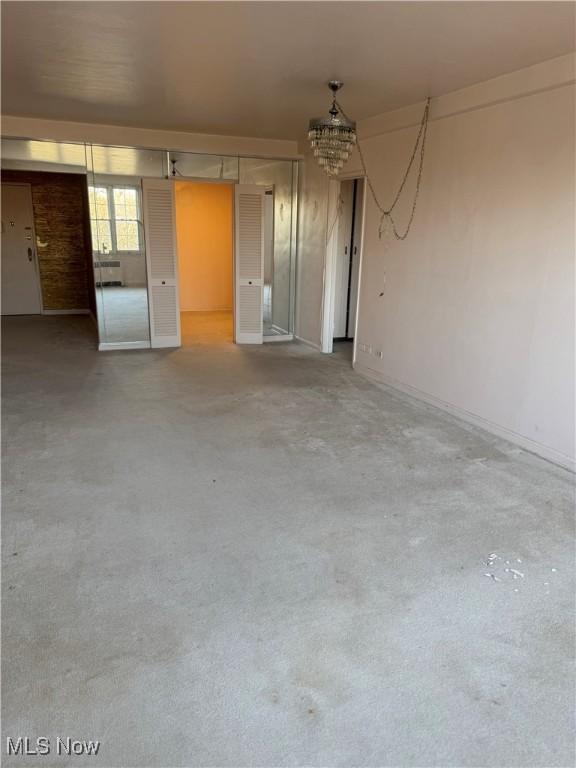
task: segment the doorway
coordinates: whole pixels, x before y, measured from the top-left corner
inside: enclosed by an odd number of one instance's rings
[[[234,338],[233,308],[234,304],[233,253],[234,188],[232,184],[188,181],[176,181],[175,186],[175,204],[179,278],[179,290],[182,345],[189,345],[207,343],[231,343]]]
[[[41,314],[42,308],[39,271],[37,261],[31,188],[29,184],[3,184],[1,186],[2,222],[1,229],[2,251],[2,266],[1,270],[2,282],[1,296],[2,300],[2,315],[28,315]]]
[[[364,203],[364,179],[341,180],[335,202],[337,226],[327,253],[327,286],[332,292],[332,299],[326,305],[333,308],[325,332],[327,336],[323,351],[334,352],[352,361],[353,353],[353,342],[355,337],[360,273],[360,262],[362,238],[362,223]]]

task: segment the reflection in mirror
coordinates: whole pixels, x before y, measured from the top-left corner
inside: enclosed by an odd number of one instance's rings
[[[129,343],[141,343],[146,346],[150,339],[145,252],[140,180],[126,177],[93,176],[89,185],[89,195],[94,271],[96,290],[100,342],[108,344]]]
[[[154,150],[126,147],[95,145],[88,145],[88,152],[89,169],[96,175],[106,175],[127,176],[136,178],[147,177],[155,177],[159,178],[167,176],[167,153],[162,150]]]
[[[142,215],[142,177],[163,178],[167,176],[167,151],[88,144],[87,149],[88,177],[95,276],[100,344],[120,344],[148,348],[150,340],[145,243]]]
[[[84,143],[70,143],[21,139],[3,138],[1,143],[2,163],[2,168],[16,170],[80,173],[86,173],[86,152]]]
[[[233,156],[222,156],[170,151],[169,155],[170,165],[170,175],[179,178],[192,178],[222,180],[238,180],[238,158]]]
[[[293,231],[296,216],[295,197],[293,193],[293,162],[288,160],[240,158],[240,183],[267,186],[266,202],[264,288],[264,323],[263,332],[265,336],[280,336],[292,333],[292,323],[293,261],[294,257],[293,242]]]

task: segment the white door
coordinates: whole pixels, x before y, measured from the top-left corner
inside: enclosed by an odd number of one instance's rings
[[[235,340],[237,344],[263,344],[263,303],[265,224],[265,187],[254,185],[236,185],[235,190]]]
[[[42,308],[35,240],[31,188],[29,184],[1,184],[2,219],[1,226],[1,242],[2,246],[1,269],[2,286],[1,293],[3,315],[41,314]]]
[[[175,223],[174,187],[172,181],[167,179],[143,179],[143,211],[146,251],[150,321],[151,347],[177,347],[181,345],[178,275],[177,245]]]

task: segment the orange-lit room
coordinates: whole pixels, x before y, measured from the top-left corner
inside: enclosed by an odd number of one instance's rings
[[[177,182],[175,186],[177,236],[179,271],[179,288],[182,340],[182,344],[211,343],[215,341],[231,342],[233,338],[233,186],[228,184],[189,182]]]

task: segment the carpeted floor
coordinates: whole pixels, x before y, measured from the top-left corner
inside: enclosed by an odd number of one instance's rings
[[[562,767],[574,765],[573,478],[565,471],[437,411],[378,388],[355,374],[344,355],[323,356],[297,343],[242,348],[229,344],[190,344],[178,350],[97,353],[87,317],[8,318],[4,323],[3,711],[3,735],[100,740],[97,757],[5,757],[4,766],[344,766],[421,766]]]

